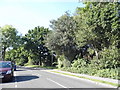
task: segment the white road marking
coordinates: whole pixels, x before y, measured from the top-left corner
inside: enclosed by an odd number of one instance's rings
[[[17,80],[15,76],[15,86],[17,89]],[[17,76],[16,72],[15,71],[14,75]]]
[[[2,90],[2,85],[0,85],[0,90]]]
[[[47,78],[47,80],[51,81],[64,88],[68,88],[64,86],[55,81],[51,79]]]

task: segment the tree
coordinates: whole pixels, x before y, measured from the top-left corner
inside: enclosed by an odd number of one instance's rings
[[[32,58],[33,61],[32,62],[35,64],[44,65],[42,64],[46,65],[45,64],[49,65],[47,64],[51,65],[51,63],[49,59],[50,55],[49,49],[45,46],[45,37],[46,37],[48,32],[49,32],[48,28],[41,27],[37,26],[39,27],[35,27],[34,29],[28,31],[28,35],[27,33],[24,38],[22,39],[24,39],[24,43],[25,49],[29,51],[29,56],[28,56],[31,61]]]
[[[12,48],[14,48],[15,44],[17,40],[16,38],[17,34],[17,30],[12,26],[10,25],[6,25],[4,26],[0,29],[2,33],[1,43],[2,45],[2,57],[3,61],[5,58],[6,50]]]
[[[17,65],[22,65],[22,66],[26,63],[28,62],[28,54],[27,50],[24,49],[23,45],[19,46],[18,45],[17,49],[13,49],[6,52],[6,56],[5,59],[11,61],[15,62]]]
[[[52,20],[51,23],[51,28],[53,29],[48,36],[47,41],[47,47],[54,51],[59,55],[64,55],[66,59],[70,61],[71,63],[72,61],[75,57],[78,52],[77,50],[77,46],[75,42],[75,33],[77,29],[77,23],[72,16],[71,17],[69,13],[67,13],[65,14],[56,20]]]
[[[93,2],[95,3],[90,2],[88,3],[87,3],[85,8],[78,8],[77,12],[78,14],[78,16],[77,17],[80,23],[79,24],[79,29],[76,35],[77,39],[77,44],[81,47],[87,45],[90,47],[95,51],[95,54],[98,58],[98,52],[105,48],[108,48],[113,45],[114,46],[119,47],[120,39],[120,33],[119,28],[120,30],[119,18],[118,13],[118,9],[120,6],[118,3],[111,3]]]

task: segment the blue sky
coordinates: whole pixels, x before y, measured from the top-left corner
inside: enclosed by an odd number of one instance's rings
[[[81,7],[85,6],[83,4],[78,1],[80,0],[0,0],[0,26],[3,26],[7,24],[11,25],[17,29],[18,31],[24,35],[29,29],[32,29],[37,26],[43,26],[47,28],[49,27],[50,23],[49,21],[55,19],[56,19],[62,15],[67,11],[69,11],[73,14],[75,11],[76,7]]]

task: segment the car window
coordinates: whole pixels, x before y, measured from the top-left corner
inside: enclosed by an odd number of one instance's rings
[[[0,62],[0,68],[11,68],[11,66],[12,66],[10,62]]]

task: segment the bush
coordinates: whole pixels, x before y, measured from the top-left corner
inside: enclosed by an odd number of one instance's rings
[[[66,59],[64,55],[62,55],[58,57],[58,63],[57,67],[60,68],[66,67],[66,68],[71,66],[71,65],[70,61]]]
[[[105,49],[103,50],[99,53],[99,57],[98,58],[94,57],[90,62],[91,63],[87,63],[87,61],[83,59],[79,59],[79,57],[76,61],[75,59],[71,65],[71,67],[65,67],[61,69],[63,70],[75,73],[86,74],[96,76],[103,77],[107,78],[120,79],[119,73],[120,69],[119,67],[120,63],[119,60],[120,62],[120,56],[119,52],[120,50],[115,47],[111,47],[107,48],[103,48]]]
[[[28,66],[29,64],[30,63],[25,63],[24,66]]]
[[[64,59],[65,59],[63,55],[62,55],[58,57],[58,63],[57,67],[60,68],[64,67],[63,66],[63,63]]]
[[[87,66],[86,61],[83,59],[79,59],[78,57],[78,59],[73,61],[72,67],[78,68],[85,67]]]
[[[64,59],[63,63],[63,67],[70,67],[71,65],[70,61],[66,59]]]
[[[88,66],[89,67],[82,67],[78,68],[74,67],[70,67],[64,68],[66,67],[61,68],[61,70],[68,71],[74,73],[87,74],[92,76],[96,76],[108,78],[116,79],[120,79],[119,72],[120,68],[112,69],[103,69],[99,70],[93,67],[94,68],[92,68]]]
[[[28,63],[29,65],[33,65],[34,61],[29,55],[28,59]]]
[[[120,50],[115,47],[109,47],[111,48],[106,49],[108,48],[104,48],[104,49],[100,54],[100,61],[99,59],[100,62],[99,67],[102,69],[113,68],[117,68],[120,64],[120,53],[119,52]]]
[[[96,74],[95,75],[97,76],[104,77],[108,78],[119,79],[118,73],[118,69],[101,69],[103,70],[98,70]]]

